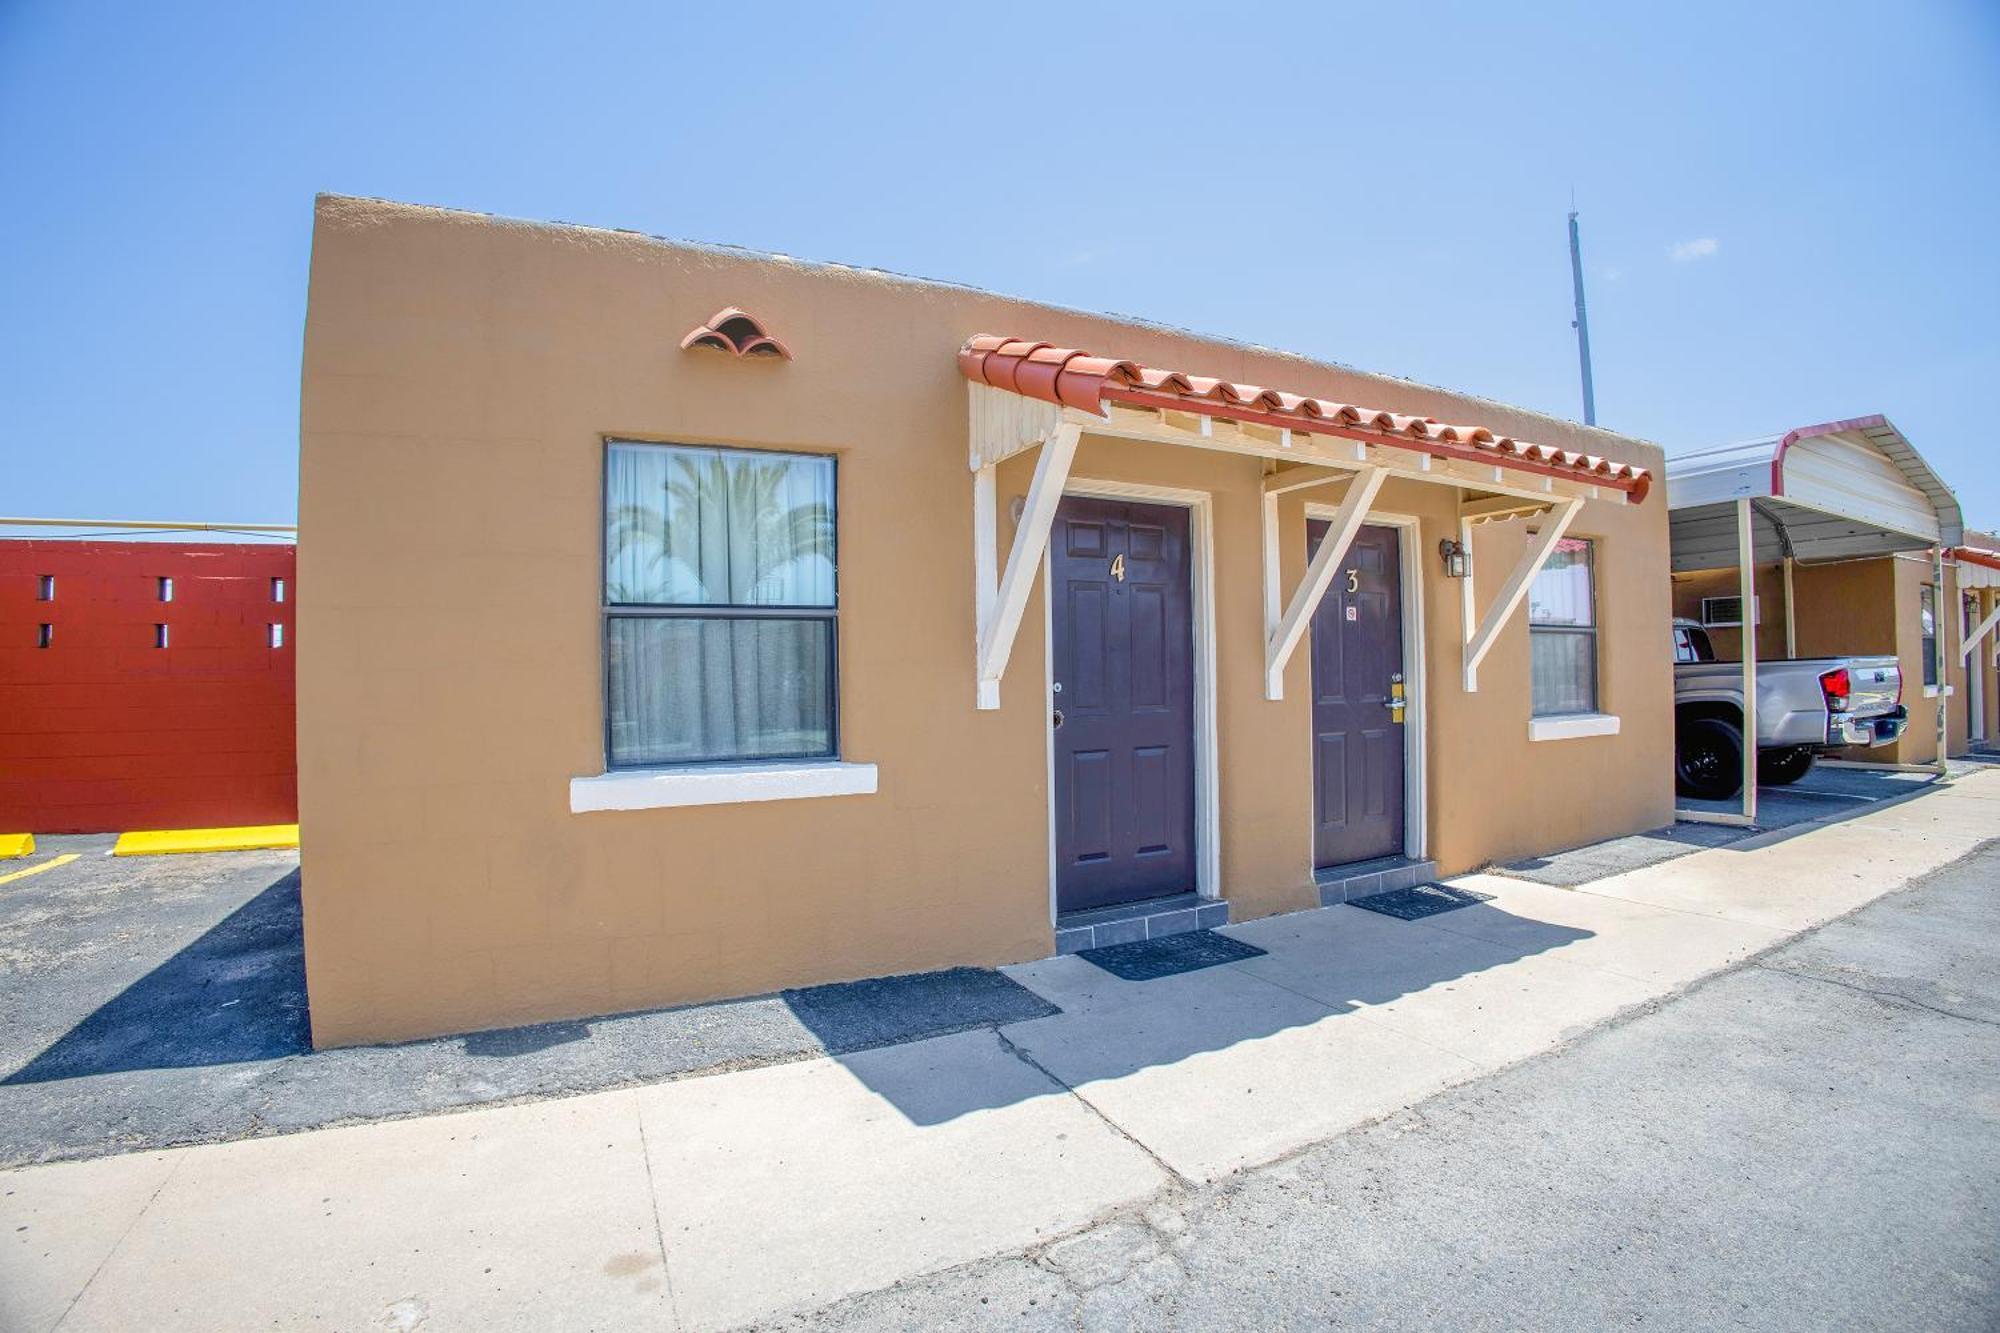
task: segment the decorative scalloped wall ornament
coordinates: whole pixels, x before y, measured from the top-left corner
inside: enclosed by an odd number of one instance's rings
[[[774,357],[786,360],[792,359],[792,354],[782,342],[768,334],[756,318],[739,308],[729,307],[716,312],[707,322],[691,330],[679,344],[683,350],[699,347],[725,351],[739,358],[758,357]]]

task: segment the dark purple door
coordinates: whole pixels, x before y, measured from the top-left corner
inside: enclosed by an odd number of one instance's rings
[[[1315,614],[1311,625],[1315,804],[1315,865],[1324,868],[1404,851],[1404,749],[1402,713],[1390,706],[1404,677],[1399,545],[1394,528],[1362,526]],[[1308,522],[1309,551],[1317,546],[1329,524]]]
[[[1194,850],[1193,661],[1188,510],[1168,506],[1068,497],[1060,504],[1051,541],[1054,763],[1058,909],[1070,912],[1192,891],[1196,888]]]

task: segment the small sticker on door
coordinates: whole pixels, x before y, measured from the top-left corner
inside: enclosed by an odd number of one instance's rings
[[[1345,609],[1345,619],[1348,621],[1358,621],[1358,606],[1349,605]]]

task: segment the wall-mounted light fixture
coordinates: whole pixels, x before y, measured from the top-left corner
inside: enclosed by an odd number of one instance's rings
[[[1439,553],[1442,560],[1446,576],[1455,579],[1463,579],[1469,577],[1470,571],[1469,553],[1461,542],[1446,537],[1439,542]]]

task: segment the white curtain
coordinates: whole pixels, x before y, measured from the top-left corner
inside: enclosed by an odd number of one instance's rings
[[[830,755],[832,749],[830,669],[832,624],[820,619],[742,620],[636,617],[612,617],[607,641],[611,761],[616,766]]]
[[[1532,583],[1529,596],[1529,618],[1531,623],[1577,626],[1594,625],[1591,568],[1591,545],[1587,539],[1563,538],[1558,540],[1544,567]]]
[[[1532,710],[1538,716],[1594,712],[1597,708],[1597,673],[1591,543],[1586,539],[1561,538],[1529,592]]]
[[[831,755],[834,568],[834,467],[831,459],[675,446],[616,444],[607,453],[606,595],[608,603],[699,607],[824,607],[824,617],[775,618],[610,616],[606,634],[611,762],[620,765]]]
[[[657,445],[612,444],[607,455],[607,601],[670,605],[776,605],[833,607],[835,591],[833,531],[835,466],[829,458]]]

